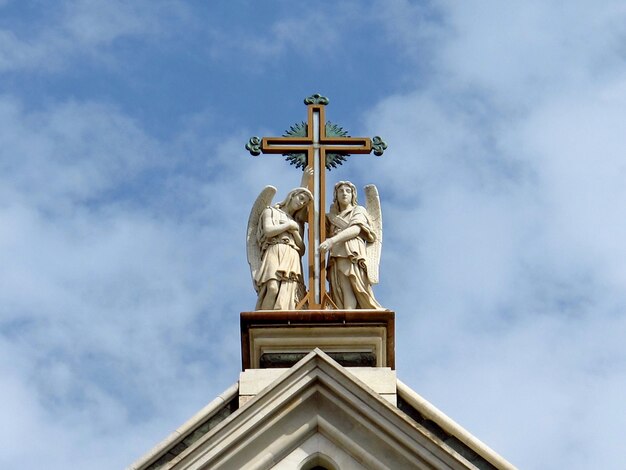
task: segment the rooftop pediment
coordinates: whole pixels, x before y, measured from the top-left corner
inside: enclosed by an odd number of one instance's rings
[[[317,434],[365,468],[477,468],[435,435],[384,400],[319,349],[316,349],[255,397],[170,462],[164,468],[180,470],[194,469],[273,468]]]

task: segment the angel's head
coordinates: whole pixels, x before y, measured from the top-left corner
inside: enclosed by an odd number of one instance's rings
[[[349,205],[356,206],[357,204],[357,190],[354,184],[348,181],[340,181],[334,186],[333,199],[333,203],[337,206],[341,208],[345,208]]]
[[[307,209],[313,198],[312,193],[307,188],[299,187],[289,192],[284,200],[276,205],[279,208],[292,215],[293,218],[303,222],[306,218]]]

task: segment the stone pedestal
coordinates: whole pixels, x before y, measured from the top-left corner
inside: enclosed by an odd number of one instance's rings
[[[395,312],[388,310],[301,310],[299,311],[258,311],[241,313],[242,370],[255,369],[287,368],[292,366],[317,346],[344,367],[387,367],[395,370]]]

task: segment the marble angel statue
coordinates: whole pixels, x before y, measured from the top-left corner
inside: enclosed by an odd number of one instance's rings
[[[379,265],[382,243],[382,217],[378,192],[374,185],[365,186],[366,208],[357,204],[357,191],[355,185],[348,181],[340,181],[334,187],[333,202],[327,216],[327,239],[319,245],[320,253],[329,252],[327,275],[330,286],[330,297],[339,309],[383,309],[374,296],[371,285],[378,283]]]
[[[272,186],[266,186],[258,196],[252,208],[248,222],[247,233],[247,257],[250,265],[253,284],[258,296],[255,310],[293,310],[306,293],[302,272],[302,259],[305,249],[303,240],[304,224],[307,220],[308,208],[314,197],[305,185],[313,172],[307,168],[304,173],[301,186],[289,192],[282,202],[271,205],[277,189]]]

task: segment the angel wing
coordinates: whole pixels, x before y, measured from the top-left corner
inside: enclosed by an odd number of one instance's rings
[[[376,234],[376,242],[366,244],[366,263],[369,281],[373,284],[379,283],[379,266],[382,247],[383,232],[382,229],[382,215],[378,190],[374,184],[365,186],[366,207],[374,233]]]
[[[256,274],[261,265],[261,251],[257,237],[257,230],[261,214],[266,207],[270,206],[276,193],[276,188],[272,186],[266,186],[261,192],[254,203],[252,207],[248,221],[246,235],[247,259],[250,266],[251,274],[255,290],[256,292],[257,288],[255,281]]]

